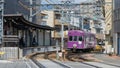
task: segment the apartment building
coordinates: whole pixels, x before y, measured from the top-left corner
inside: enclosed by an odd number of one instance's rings
[[[57,39],[58,41],[59,46],[61,43],[61,23],[62,23],[61,19],[61,15],[59,11],[43,11],[39,14],[41,15],[41,20],[40,19],[37,21],[42,21],[39,23],[42,25],[50,26],[55,28],[56,30],[51,32],[53,33],[51,34],[52,38],[52,45],[53,45],[57,44],[55,43]],[[66,46],[67,39],[68,27],[68,23],[64,22],[63,21],[64,25],[64,43]]]
[[[109,50],[111,50],[113,42],[112,39],[112,33],[111,35],[112,31],[112,0],[105,0],[105,4],[104,8],[105,12],[105,36],[106,40],[105,41],[106,48],[107,50],[109,46]]]
[[[104,33],[105,29],[104,26],[105,28],[104,15],[104,0],[89,0],[82,3],[86,4],[85,3],[88,5],[82,5],[81,8],[81,14],[82,12],[81,16],[84,18],[85,22],[84,20],[84,25],[85,27],[84,28],[85,30],[96,34],[96,38],[98,39],[98,44],[103,45],[104,45],[105,36]]]

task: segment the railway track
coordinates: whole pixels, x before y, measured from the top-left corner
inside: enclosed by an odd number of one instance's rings
[[[81,63],[92,67],[97,68],[102,68],[102,67],[94,65],[87,63],[83,62],[79,62]]]
[[[68,53],[67,58],[70,59],[72,58],[70,57],[72,57],[76,58],[76,57],[74,57],[75,54],[77,57],[77,60],[79,59],[84,60],[80,62],[78,61],[77,62],[84,65],[94,68],[120,68],[120,66],[119,65],[111,64],[113,63],[108,63],[101,61],[103,62],[86,62],[86,59],[82,58],[79,58],[78,56],[86,54],[89,54],[89,53],[76,53],[78,54],[80,55],[76,55],[77,54],[75,53],[70,53],[72,52]],[[33,58],[33,57],[36,55],[32,56],[31,60],[36,64],[38,68],[51,68],[55,67],[60,68],[73,68],[69,66],[68,67],[69,63],[68,65],[64,64],[59,61],[53,60],[49,58],[47,59],[41,60],[37,60]],[[91,53],[90,54],[94,54],[95,53]],[[73,67],[74,67],[74,66],[73,65]]]
[[[107,63],[102,61],[102,60],[101,61],[97,61],[97,62],[96,61],[94,62],[94,60],[92,60],[92,62],[86,62],[86,61],[91,61],[91,60],[86,60],[86,59],[84,59],[84,57],[80,57],[81,55],[87,54],[87,53],[71,53],[72,52],[68,53],[67,58],[72,61],[78,62],[82,64],[84,64],[93,67],[93,68],[105,68],[104,66],[106,66],[106,68],[120,68],[120,66],[119,65],[113,64],[112,63]],[[92,54],[91,52],[90,54]],[[72,58],[74,58],[73,60]],[[89,53],[88,53],[89,54]],[[94,53],[93,53],[94,54]]]
[[[51,58],[40,60],[38,60],[34,57],[38,54],[31,56],[31,58],[29,59],[31,59],[33,63],[35,63],[36,66],[37,64],[37,68],[55,68],[53,67],[62,68],[73,68],[67,65],[62,63],[62,62],[55,60],[49,59]]]

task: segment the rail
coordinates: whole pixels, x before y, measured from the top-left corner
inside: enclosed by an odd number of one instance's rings
[[[67,65],[62,63],[62,62],[55,60],[53,60],[49,58],[45,60],[48,60],[48,63],[50,60],[50,63],[54,63],[58,65],[62,68],[73,68]],[[46,68],[48,67],[44,67],[46,66],[40,62],[33,57],[38,54],[34,54],[34,55],[32,55],[30,59],[40,68]]]
[[[49,58],[49,60],[65,68],[73,68],[69,66],[60,62],[61,61],[53,60]]]

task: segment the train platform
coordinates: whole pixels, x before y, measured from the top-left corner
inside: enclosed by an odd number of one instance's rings
[[[0,63],[11,63],[11,61],[5,60],[0,60]]]

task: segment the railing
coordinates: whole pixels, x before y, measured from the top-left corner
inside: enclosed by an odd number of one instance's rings
[[[94,28],[102,28],[101,25],[96,24],[95,23]]]
[[[19,37],[16,35],[4,35],[3,38],[3,42],[19,42]]]
[[[59,19],[55,19],[55,25],[61,25],[61,23]],[[64,22],[64,25],[67,26],[70,24]]]
[[[105,39],[105,35],[103,34],[98,34],[97,32],[96,37],[96,38],[101,39]]]
[[[105,34],[110,34],[110,31],[108,30],[109,31],[105,31]]]

